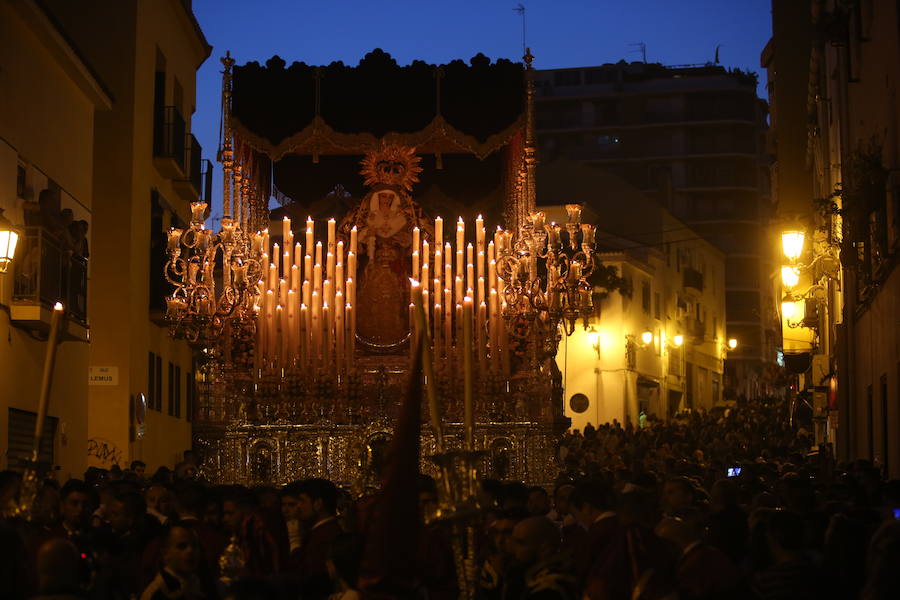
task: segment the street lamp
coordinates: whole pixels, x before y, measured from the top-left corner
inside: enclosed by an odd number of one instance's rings
[[[675,347],[680,347],[683,345],[684,339],[683,335],[681,334],[676,334],[673,338],[673,342]]]
[[[794,262],[798,260],[802,253],[805,239],[805,231],[797,229],[782,231],[782,247],[784,255],[789,261]]]
[[[5,273],[14,257],[19,235],[18,231],[9,220],[3,216],[4,209],[0,208],[0,273]]]
[[[799,267],[791,265],[784,265],[781,269],[782,285],[788,289],[793,289],[799,284],[800,276],[800,271]]]
[[[738,340],[735,338],[729,338],[727,342],[727,343],[729,350],[734,350],[737,348],[738,344]]]
[[[649,330],[645,330],[641,335],[641,341],[644,346],[648,345],[652,343],[654,339],[654,334]]]

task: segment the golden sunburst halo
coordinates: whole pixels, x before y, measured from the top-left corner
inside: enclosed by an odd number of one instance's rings
[[[363,169],[359,172],[364,176],[364,184],[369,187],[378,184],[398,186],[409,193],[412,189],[413,184],[419,181],[418,174],[423,170],[419,165],[421,158],[415,154],[416,148],[393,144],[384,144],[380,149],[367,152],[361,163]]]

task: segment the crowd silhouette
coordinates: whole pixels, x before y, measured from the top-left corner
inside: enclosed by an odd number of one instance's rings
[[[452,531],[438,523],[425,523],[439,500],[434,480],[422,474],[403,500],[377,492],[357,498],[326,479],[313,478],[278,487],[207,484],[192,452],[173,470],[161,466],[151,477],[137,460],[126,469],[89,469],[83,480],[42,482],[29,519],[8,516],[0,525],[2,598],[183,599],[253,599],[460,598],[458,563],[475,582],[475,597],[487,600],[558,599],[636,600],[641,599],[876,600],[900,598],[900,481],[885,481],[878,465],[866,460],[836,463],[827,444],[813,448],[810,436],[790,424],[785,401],[758,399],[724,411],[684,413],[665,423],[648,417],[641,426],[613,423],[568,433],[559,442],[560,475],[552,486],[530,486],[514,481],[482,480],[475,539],[478,552],[460,563],[454,560]],[[379,564],[402,555],[404,585],[388,590],[371,585]],[[9,470],[0,474],[0,504],[15,503],[21,488],[21,475]],[[380,521],[394,503],[419,508],[414,527]]]

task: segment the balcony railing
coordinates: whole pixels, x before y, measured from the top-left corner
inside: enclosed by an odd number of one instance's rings
[[[87,323],[87,260],[83,257],[75,254],[60,241],[53,233],[42,227],[26,227],[20,240],[21,248],[14,263],[14,286],[12,300],[15,303],[52,307],[56,302],[63,302],[68,317],[82,324]]]
[[[186,140],[186,127],[185,120],[176,106],[167,106],[158,110],[155,117],[154,130],[154,158],[157,165],[166,177],[177,178],[182,176],[185,172]]]
[[[704,288],[703,274],[699,271],[692,268],[688,267],[683,269],[683,284],[685,288],[692,288],[698,291],[702,292]]]
[[[685,324],[686,335],[696,343],[702,342],[705,337],[706,329],[705,322],[694,317],[690,317],[686,319]]]
[[[202,148],[195,136],[192,134],[187,134],[186,138],[185,159],[185,172],[199,196],[201,185]]]

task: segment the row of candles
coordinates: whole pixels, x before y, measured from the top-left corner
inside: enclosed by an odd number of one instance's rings
[[[268,230],[254,237],[255,251],[264,267],[259,286],[256,369],[282,368],[321,369],[338,374],[346,373],[353,366],[357,332],[358,230],[354,226],[347,242],[338,239],[335,219],[327,220],[325,244],[316,240],[316,224],[311,218],[306,221],[305,238],[295,238],[290,218],[284,217],[281,242],[270,243]],[[498,229],[489,241],[483,219],[479,216],[476,221],[474,243],[466,243],[466,224],[461,218],[456,222],[455,244],[444,240],[444,225],[442,217],[435,218],[433,240],[417,227],[413,228],[410,258],[410,326],[414,337],[424,326],[432,342],[433,357],[462,365],[468,357],[476,362],[481,372],[509,373],[509,338],[503,315],[506,305],[503,299],[503,282],[497,264],[501,253],[510,250],[511,233]],[[415,289],[422,297],[423,323],[417,327],[414,312]],[[468,326],[474,335],[463,336]]]

